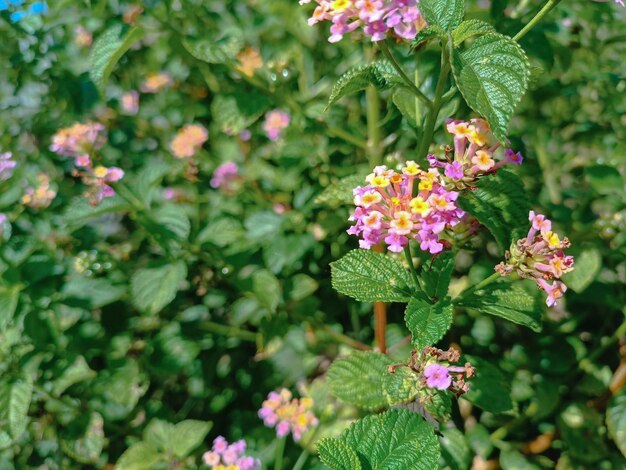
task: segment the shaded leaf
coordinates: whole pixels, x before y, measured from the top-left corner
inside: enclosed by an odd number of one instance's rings
[[[30,406],[33,390],[33,384],[31,380],[23,378],[9,383],[3,383],[0,389],[0,421],[8,423],[8,430],[11,438],[16,439],[25,431],[28,420],[28,411]]]
[[[505,377],[498,367],[483,359],[473,356],[466,356],[465,360],[469,361],[476,369],[476,375],[469,380],[470,387],[469,392],[464,395],[466,399],[478,407],[486,411],[493,413],[502,413],[513,409],[513,402],[511,398],[511,381]]]
[[[583,292],[593,281],[600,270],[602,263],[602,258],[600,252],[595,248],[589,248],[585,249],[575,256],[575,269],[571,272],[566,274],[563,278],[563,282],[574,291],[578,293]]]
[[[96,463],[102,452],[105,441],[105,437],[103,428],[104,424],[104,420],[100,414],[94,412],[84,416],[79,417],[64,434],[61,440],[61,446],[64,452],[78,462],[85,464],[91,464]]]
[[[325,205],[334,208],[341,207],[339,206],[352,204],[354,197],[352,191],[355,187],[365,184],[365,176],[357,175],[350,175],[330,184],[316,197],[314,201],[316,204]]]
[[[542,328],[541,321],[541,315],[542,307],[537,296],[532,295],[522,288],[512,286],[509,282],[504,281],[490,284],[483,289],[478,290],[466,298],[455,301],[455,305],[477,309],[482,313],[487,313],[530,328],[536,332],[540,332]]]
[[[53,393],[58,396],[62,394],[69,387],[77,383],[94,378],[96,376],[96,372],[89,367],[83,356],[78,356],[72,364],[64,371],[62,375],[55,380],[53,386]]]
[[[415,48],[424,43],[433,39],[446,37],[446,32],[439,25],[433,24],[435,25],[430,25],[420,30],[412,42],[411,47]]]
[[[184,262],[181,261],[154,268],[144,268],[135,272],[131,278],[131,291],[133,303],[137,309],[143,312],[154,314],[160,311],[174,299],[179,289],[179,285],[187,277],[187,268]]]
[[[0,287],[0,331],[6,328],[12,320],[18,305],[20,289],[15,286],[13,287]]]
[[[624,456],[626,457],[626,389],[622,389],[620,393],[612,398],[608,405],[606,413],[606,422],[610,437],[611,437]]]
[[[139,442],[134,444],[125,451],[115,465],[115,470],[152,470],[156,464],[164,460],[164,456],[151,444],[144,442]]]
[[[454,268],[455,262],[455,254],[449,250],[438,255],[432,263],[426,263],[422,269],[421,275],[423,280],[424,289],[428,297],[437,300],[442,299],[446,297]]]
[[[496,174],[485,176],[477,184],[478,188],[472,191],[464,191],[458,201],[461,207],[472,215],[491,232],[502,251],[509,249],[512,241],[523,238],[529,229],[528,214],[531,206],[526,191],[520,178],[514,173],[504,170],[499,170]]]
[[[252,279],[253,283],[253,290],[260,303],[271,311],[275,312],[282,298],[282,288],[278,279],[269,270],[260,270],[255,272]]]

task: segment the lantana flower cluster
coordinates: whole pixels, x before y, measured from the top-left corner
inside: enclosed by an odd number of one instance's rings
[[[348,234],[360,236],[360,248],[369,249],[383,240],[391,252],[400,252],[407,246],[411,238],[418,241],[422,250],[435,254],[440,252],[445,248],[439,235],[445,230],[458,224],[466,213],[456,205],[458,192],[446,190],[439,181],[439,172],[435,169],[424,171],[414,161],[408,161],[400,173],[379,165],[365,180],[370,184],[353,189],[355,210],[349,220],[357,222],[348,230]]]
[[[276,432],[278,437],[283,437],[292,432],[294,440],[299,441],[303,433],[318,424],[318,420],[311,410],[313,406],[313,401],[310,397],[305,397],[298,399],[292,397],[292,393],[288,390],[283,388],[277,391],[273,391],[268,394],[267,399],[263,402],[262,407],[258,412],[259,416],[267,427],[276,427]]]
[[[51,188],[49,176],[43,173],[40,173],[37,178],[39,183],[37,187],[28,187],[21,199],[23,204],[36,209],[41,209],[49,206],[56,196],[57,192]]]
[[[212,450],[203,454],[202,459],[205,464],[214,470],[255,470],[261,468],[261,461],[252,457],[243,455],[246,450],[246,444],[245,440],[240,440],[231,444],[222,436],[218,436],[213,443]]]
[[[419,9],[417,0],[316,0],[317,6],[308,22],[310,26],[323,21],[331,21],[329,42],[333,43],[341,40],[346,33],[350,33],[361,27],[365,35],[375,42],[383,40],[389,35],[408,40],[414,39],[418,32],[425,27],[426,23]],[[310,3],[310,0],[300,0],[300,5]]]
[[[574,269],[574,257],[564,254],[563,250],[570,246],[570,241],[565,237],[561,240],[556,232],[552,232],[552,222],[543,215],[530,210],[529,217],[531,226],[526,237],[511,244],[510,250],[505,253],[505,261],[496,266],[495,270],[503,276],[507,275],[515,271],[522,277],[535,280],[538,286],[548,294],[546,301],[548,307],[554,306],[567,290],[567,286],[559,280],[563,274],[570,272]]]
[[[140,87],[140,91],[144,93],[157,93],[163,90],[173,84],[173,80],[171,76],[166,72],[156,72],[148,75]]]
[[[85,195],[89,200],[92,205],[98,205],[103,199],[116,195],[115,191],[110,184],[121,180],[124,176],[124,171],[117,167],[109,167],[101,166],[92,167],[90,161],[82,171],[75,169],[75,175],[81,177],[83,182],[90,188]]]
[[[280,137],[283,130],[290,125],[290,114],[279,109],[275,109],[267,113],[263,124],[263,128],[268,138],[273,141],[277,141]]]
[[[494,138],[487,121],[477,118],[469,121],[447,120],[447,131],[454,136],[454,149],[447,149],[444,162],[440,160],[434,155],[428,155],[427,158],[431,167],[436,168],[442,168],[444,172],[444,180],[448,189],[454,188],[458,189],[471,188],[480,176],[493,172],[507,164],[521,165],[523,158],[521,153],[505,149],[503,158],[497,160],[495,154],[500,147],[500,143]]]
[[[59,155],[76,158],[88,156],[94,151],[101,148],[106,142],[105,128],[102,124],[93,122],[77,123],[70,127],[61,129],[53,136],[50,150]]]
[[[191,125],[186,125],[180,129],[170,144],[170,149],[175,157],[180,158],[189,158],[195,155],[195,154],[208,139],[208,131],[203,126],[196,124],[189,124]]]

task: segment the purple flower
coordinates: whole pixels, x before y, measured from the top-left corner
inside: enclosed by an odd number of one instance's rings
[[[452,379],[447,368],[439,364],[431,364],[425,368],[423,374],[426,379],[426,383],[428,387],[437,389],[441,390],[445,390],[449,388],[452,383]]]
[[[238,174],[238,168],[237,164],[231,161],[228,161],[219,166],[216,169],[210,181],[211,187],[216,188],[223,188],[227,190],[232,189],[230,183],[237,178]]]
[[[0,154],[0,182],[9,179],[12,175],[15,168],[17,164],[14,160],[11,160],[12,156],[12,152],[7,152]]]
[[[463,166],[460,162],[456,161],[452,163],[445,164],[445,168],[444,173],[446,177],[456,180],[461,180],[464,176],[463,170]]]

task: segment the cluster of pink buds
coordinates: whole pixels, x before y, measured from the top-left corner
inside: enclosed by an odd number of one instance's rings
[[[426,24],[417,6],[418,0],[316,0],[317,6],[308,22],[310,26],[326,20],[331,22],[329,42],[333,43],[341,40],[345,34],[362,27],[364,34],[374,42],[383,40],[389,35],[408,40],[414,39],[417,34]],[[300,5],[310,3],[310,0],[300,0]]]
[[[408,161],[399,173],[380,165],[365,179],[369,184],[363,187],[358,187],[353,190],[354,202],[357,208],[349,219],[357,223],[348,229],[348,234],[360,236],[360,248],[369,249],[383,240],[390,251],[400,252],[408,245],[410,237],[417,240],[422,250],[435,254],[443,251],[444,243],[440,236],[443,231],[458,224],[465,214],[455,203],[458,197],[458,192],[446,190],[439,182],[439,173],[434,168],[424,172],[414,161]]]
[[[101,123],[88,122],[86,123],[77,123],[70,127],[61,129],[53,136],[50,150],[59,155],[71,157],[77,159],[81,157],[88,157],[90,153],[102,147],[106,141],[105,128]]]
[[[263,124],[263,128],[268,138],[273,141],[277,141],[279,139],[282,132],[290,123],[290,114],[279,109],[275,109],[267,113]]]
[[[303,433],[318,424],[318,420],[312,412],[313,402],[312,398],[304,397],[300,399],[294,398],[289,390],[284,388],[277,391],[273,391],[269,393],[261,408],[258,412],[259,416],[267,427],[276,427],[276,432],[278,437],[283,437],[292,432],[294,440],[299,441]]]
[[[12,175],[17,164],[16,161],[12,160],[12,152],[6,152],[4,153],[0,153],[0,182],[9,179]]]
[[[22,197],[22,203],[32,208],[39,209],[48,207],[56,196],[57,192],[50,187],[50,179],[48,175],[42,173],[37,176],[39,184],[37,188],[28,187]]]
[[[117,167],[109,167],[99,166],[93,167],[88,157],[77,159],[76,164],[82,170],[74,170],[74,176],[80,176],[89,189],[85,195],[93,206],[98,205],[104,198],[115,196],[115,190],[109,185],[121,180],[124,176],[124,171]]]
[[[562,298],[567,289],[566,285],[559,280],[563,274],[574,270],[574,258],[564,254],[563,249],[570,247],[570,242],[566,237],[561,240],[556,232],[552,232],[552,222],[543,215],[530,211],[529,216],[531,227],[526,237],[511,244],[510,250],[505,253],[506,262],[502,262],[494,268],[503,277],[515,271],[522,277],[535,280],[538,286],[548,294],[546,301],[548,307],[555,305],[560,298]],[[552,285],[548,282],[554,279]]]
[[[180,129],[170,144],[170,149],[175,157],[180,158],[191,158],[199,150],[208,139],[208,131],[203,126],[196,124],[192,124],[190,125],[186,125]]]
[[[246,450],[246,442],[242,439],[231,444],[230,445],[224,437],[218,436],[213,443],[212,450],[203,454],[202,459],[205,464],[214,470],[255,470],[261,468],[261,462],[255,458],[243,455]]]
[[[496,170],[506,164],[520,165],[523,160],[521,153],[508,149],[504,149],[504,157],[496,162],[495,153],[501,146],[494,137],[487,122],[482,119],[473,119],[469,122],[453,120],[449,119],[447,123],[447,129],[454,137],[454,148],[446,148],[445,161],[441,161],[434,155],[427,156],[430,166],[434,168],[444,168],[444,180],[448,189],[463,189],[474,186],[478,177]]]
[[[211,188],[221,188],[227,191],[231,191],[233,188],[233,184],[238,178],[238,167],[236,163],[231,161],[229,161],[222,164],[216,168],[210,181]]]
[[[475,368],[468,362],[461,366],[451,365],[460,361],[460,355],[459,351],[451,347],[446,351],[430,346],[428,346],[420,352],[413,350],[408,364],[395,365],[389,366],[389,373],[395,373],[396,369],[400,367],[407,366],[416,373],[419,374],[422,385],[432,389],[443,390],[449,390],[458,395],[465,393],[469,390],[469,384],[467,380],[472,378],[475,374]]]

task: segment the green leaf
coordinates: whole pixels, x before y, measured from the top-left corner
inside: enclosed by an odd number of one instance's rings
[[[315,204],[325,205],[332,208],[337,208],[343,205],[348,205],[353,203],[353,197],[352,190],[356,187],[365,184],[365,176],[355,174],[340,179],[329,184],[314,200]]]
[[[464,0],[421,0],[419,3],[420,10],[429,25],[435,25],[440,27],[446,31],[452,31],[462,22],[464,14]]]
[[[440,431],[442,436],[440,440],[442,447],[442,453],[444,458],[452,470],[467,470],[470,468],[472,460],[472,454],[464,434],[455,428],[448,428]]]
[[[4,330],[12,320],[18,305],[20,289],[15,286],[13,287],[0,287],[0,331]]]
[[[584,403],[570,403],[561,413],[558,420],[558,429],[565,444],[565,448],[572,457],[588,464],[596,462],[605,457],[607,451],[605,438],[606,430],[603,425],[603,418],[599,412]],[[598,468],[595,466],[590,466],[587,468]]]
[[[427,346],[431,346],[440,340],[450,328],[453,320],[453,309],[449,298],[445,298],[435,304],[431,304],[421,299],[411,299],[406,309],[405,316],[405,322],[412,335],[412,343],[415,349],[420,350]]]
[[[123,297],[126,291],[126,286],[113,285],[109,279],[105,278],[89,278],[81,274],[77,274],[70,277],[64,285],[61,291],[65,299],[78,299],[87,303],[92,308],[98,308],[112,303]]]
[[[517,105],[527,89],[530,73],[530,66],[523,50],[517,43],[510,38],[499,34],[491,33],[477,38],[464,52],[454,49],[453,54],[453,72],[459,89],[470,107],[475,111],[486,118],[490,125],[495,136],[502,142],[506,141],[508,123]]]
[[[57,396],[61,395],[66,389],[75,384],[83,381],[92,379],[96,376],[96,372],[91,370],[83,356],[78,356],[72,364],[65,370],[61,376],[54,381],[53,386],[53,393]]]
[[[387,405],[387,398],[384,392],[383,376],[388,373],[387,367],[393,363],[392,359],[382,354],[373,352],[354,352],[350,356],[335,360],[329,369],[327,376],[328,384],[333,395],[343,401],[365,409],[372,410],[379,409]]]
[[[130,209],[129,204],[123,199],[117,195],[112,197],[106,198],[97,206],[92,206],[85,197],[79,197],[73,200],[68,206],[63,218],[65,222],[72,230],[76,230],[86,224],[91,220],[99,217],[107,213],[120,212]]]
[[[517,324],[525,326],[536,332],[542,331],[541,318],[542,307],[538,296],[533,296],[522,288],[513,286],[508,281],[503,281],[490,284],[483,289],[478,290],[467,297],[455,301],[455,305],[477,309],[481,312],[500,317]]]
[[[10,383],[3,383],[0,389],[0,422],[8,423],[8,430],[10,435],[13,439],[17,439],[25,431],[28,421],[28,412],[31,401],[33,389],[33,381],[22,378]]]
[[[160,228],[167,236],[170,239],[178,241],[186,241],[189,236],[191,227],[189,219],[185,213],[178,207],[174,205],[167,205],[160,208],[154,212],[153,216],[156,223],[159,224]]]
[[[397,88],[392,95],[392,100],[409,125],[410,124],[413,128],[418,126],[418,120],[421,120],[421,116],[418,117],[416,113],[415,96],[412,92],[405,88]]]
[[[369,64],[360,66],[352,69],[342,75],[336,83],[331,93],[327,107],[333,104],[341,98],[365,89],[371,84],[380,90],[388,89],[394,86],[403,85],[401,78],[390,63],[386,61],[377,61]]]
[[[229,38],[227,41],[220,43],[205,39],[199,41],[188,39],[183,39],[182,43],[185,48],[191,55],[197,59],[210,64],[220,64],[230,62],[234,60],[242,45],[241,39],[235,38]]]
[[[158,452],[158,451],[153,445],[146,442],[139,442],[134,444],[125,451],[115,465],[115,470],[152,470],[156,464],[164,460],[164,456]]]
[[[609,435],[613,440],[624,456],[626,457],[626,389],[622,389],[620,393],[612,398],[608,405],[606,413],[606,422],[609,433]]]
[[[369,416],[352,424],[339,438],[355,451],[360,460],[363,467],[381,470],[407,469],[418,470],[430,470],[437,468],[440,455],[440,448],[432,426],[425,422],[419,415],[408,410],[400,409],[392,409],[382,414]]]
[[[355,451],[342,441],[338,439],[324,438],[317,443],[317,452],[318,450],[320,460],[328,467],[333,470],[361,470],[362,467],[358,457]]]
[[[503,470],[541,470],[542,467],[540,467],[530,462],[524,455],[517,451],[513,449],[502,449],[500,456],[500,465]]]
[[[392,372],[387,371],[382,375],[383,383],[383,391],[389,405],[393,405],[410,402],[417,396],[420,384],[419,376],[407,367],[398,367]]]
[[[133,179],[134,183],[130,189],[132,190],[136,197],[143,201],[146,206],[149,206],[158,187],[158,184],[167,174],[172,172],[172,165],[166,163],[161,161],[151,161],[148,165],[144,166]]]
[[[529,229],[528,214],[531,206],[526,191],[520,178],[514,173],[501,169],[495,174],[485,176],[477,184],[478,188],[472,191],[464,191],[458,201],[461,207],[472,215],[491,232],[502,251],[508,249],[513,241],[524,237]]]
[[[493,413],[502,413],[513,409],[513,402],[511,398],[511,381],[504,376],[500,369],[489,362],[483,359],[473,356],[466,356],[465,360],[469,361],[476,369],[476,375],[469,380],[470,387],[469,392],[464,395],[466,399],[478,407],[486,411]]]
[[[600,194],[607,194],[623,192],[625,184],[624,179],[614,166],[600,164],[602,165],[595,165],[585,168],[585,176],[588,182],[594,190]]]
[[[367,250],[352,250],[338,261],[331,263],[332,286],[339,292],[360,301],[369,302],[381,301],[386,302],[407,302],[410,298],[410,279],[408,273],[400,263],[386,255]]]
[[[471,19],[462,22],[452,33],[452,38],[454,46],[457,47],[466,40],[472,37],[479,36],[495,32],[494,28],[490,24],[480,20],[475,19]]]
[[[155,314],[160,311],[174,299],[179,289],[179,285],[187,277],[187,268],[185,262],[180,261],[153,268],[144,268],[135,272],[131,278],[131,291],[133,304],[139,310],[146,313]]]
[[[282,288],[278,279],[269,270],[260,270],[255,272],[252,279],[253,283],[253,290],[260,303],[271,311],[275,312],[282,298]]]
[[[144,33],[142,29],[138,27],[134,27],[127,29],[123,26],[118,24],[108,29],[95,40],[89,55],[90,67],[90,78],[102,95],[108,79],[116,64],[134,43],[143,37]]]
[[[295,301],[300,301],[313,294],[319,287],[318,282],[313,278],[303,273],[299,273],[292,277],[292,283],[293,285],[290,291],[290,298]]]
[[[166,450],[170,450],[179,458],[187,457],[192,451],[202,443],[211,428],[211,422],[195,420],[185,420],[176,424],[173,428],[173,432],[169,437]]]
[[[566,274],[563,278],[564,283],[575,292],[580,293],[584,291],[593,281],[600,270],[602,263],[602,257],[599,251],[595,248],[589,248],[585,249],[575,256],[575,269],[571,272]]]
[[[446,37],[446,32],[440,26],[436,25],[430,25],[420,30],[412,42],[411,47],[415,48],[424,43],[433,39]]]
[[[102,452],[105,443],[104,426],[104,420],[100,414],[94,412],[89,414],[80,416],[76,419],[64,433],[61,439],[61,447],[65,453],[78,462],[85,464],[93,464],[97,462]]]
[[[424,265],[421,274],[423,281],[424,290],[429,297],[436,300],[441,299],[447,296],[448,290],[455,264],[455,253],[448,251],[438,255],[430,265]]]

